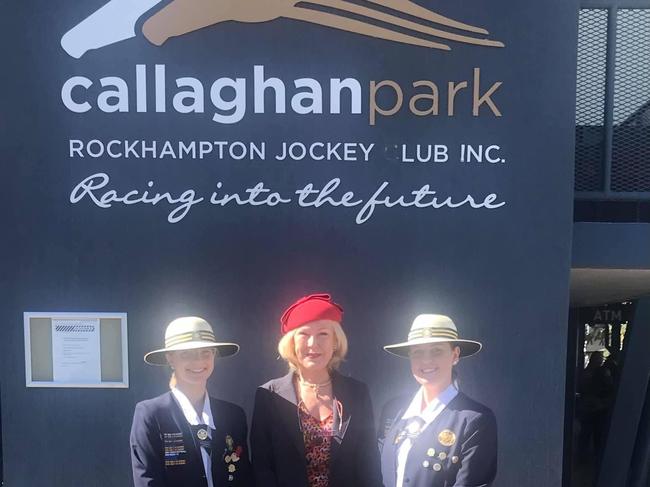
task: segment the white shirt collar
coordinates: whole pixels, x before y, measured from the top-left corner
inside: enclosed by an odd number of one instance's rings
[[[208,394],[206,391],[203,408],[200,417],[185,394],[176,388],[172,388],[171,391],[173,395],[180,407],[186,419],[190,425],[207,424],[210,428],[215,429],[215,427]]]
[[[455,398],[459,391],[451,384],[434,399],[434,400],[430,402],[424,410],[420,410],[423,403],[423,397],[424,391],[422,387],[418,390],[410,404],[403,415],[401,419],[407,419],[415,417],[421,417],[427,424],[433,421],[440,412],[443,409]]]

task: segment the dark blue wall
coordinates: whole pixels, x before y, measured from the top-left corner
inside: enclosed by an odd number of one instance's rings
[[[604,223],[582,222],[574,224],[573,237],[572,266],[578,268],[646,269],[650,268],[650,225],[642,223]]]
[[[343,306],[352,350],[343,370],[369,383],[377,409],[391,395],[413,387],[407,364],[385,354],[380,346],[403,339],[414,316],[425,311],[453,315],[463,335],[483,341],[485,350],[459,366],[463,388],[495,410],[499,423],[499,472],[496,486],[552,487],[561,485],[566,328],[570,255],[576,8],[573,1],[420,3],[450,16],[488,28],[507,48],[492,49],[454,44],[451,53],[410,47],[285,20],[260,25],[225,24],[174,39],[158,49],[140,36],[73,60],[58,45],[62,34],[102,4],[102,0],[48,2],[33,0],[13,4],[0,20],[3,67],[0,154],[3,171],[2,205],[4,216],[2,291],[0,297],[2,407],[6,481],[8,486],[127,486],[130,481],[128,434],[134,403],[165,391],[168,371],[145,366],[141,355],[161,344],[165,325],[178,315],[197,314],[212,322],[219,336],[243,344],[241,355],[218,364],[210,389],[216,395],[241,404],[250,412],[255,386],[285,370],[277,360],[278,318],[284,306],[303,293],[328,289]],[[473,117],[466,109],[456,117],[418,118],[404,113],[369,127],[366,116],[252,115],[235,125],[218,125],[205,116],[166,114],[73,114],[61,105],[60,88],[68,77],[118,75],[132,80],[136,63],[165,63],[174,76],[191,75],[207,81],[222,76],[251,76],[253,64],[265,64],[268,74],[291,80],[305,75],[319,79],[353,76],[367,84],[370,80],[393,79],[405,84],[424,78],[442,83],[466,79],[480,66],[485,82],[504,81],[496,98],[504,115]],[[406,194],[427,184],[444,196],[497,194],[507,205],[497,210],[382,208],[364,225],[355,224],[356,209],[277,207],[195,207],[183,221],[169,225],[165,206],[99,209],[87,200],[72,205],[68,196],[78,181],[98,171],[109,174],[116,189],[142,188],[152,178],[158,188],[177,192],[190,186],[209,193],[220,180],[229,188],[244,188],[259,181],[284,192],[340,176],[345,187],[367,197],[384,181],[389,181],[391,195]],[[128,390],[25,389],[22,312],[26,311],[116,311],[128,313],[130,386]],[[66,146],[69,138],[279,141],[353,141],[377,143],[378,149],[369,163],[291,163],[197,160],[69,159]],[[400,143],[500,144],[508,162],[496,165],[400,165],[385,148]]]

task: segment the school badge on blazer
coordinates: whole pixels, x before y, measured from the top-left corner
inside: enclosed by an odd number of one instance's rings
[[[456,442],[456,437],[455,433],[448,429],[445,429],[439,433],[438,437],[438,441],[444,446],[449,447],[453,446]]]
[[[187,452],[184,442],[182,432],[175,432],[173,433],[163,433],[163,439],[165,463],[166,467],[185,465],[187,461],[184,458]]]
[[[223,459],[226,465],[228,473],[228,481],[231,482],[235,479],[235,474],[237,471],[237,464],[240,460],[243,450],[242,446],[235,446],[232,436],[228,435],[225,438],[225,442],[226,446],[224,452]]]

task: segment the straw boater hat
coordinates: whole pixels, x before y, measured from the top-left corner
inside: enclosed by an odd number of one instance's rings
[[[450,343],[460,348],[460,356],[465,357],[470,356],[480,351],[482,347],[481,343],[476,341],[463,339],[459,338],[457,329],[452,319],[445,315],[431,314],[421,314],[416,317],[412,325],[406,342],[385,346],[384,349],[388,352],[403,357],[408,357],[409,348],[415,345],[435,343]]]
[[[174,320],[168,325],[165,334],[165,348],[152,351],[148,353],[144,356],[144,361],[152,365],[168,365],[165,354],[169,352],[183,350],[189,350],[201,348],[215,348],[217,357],[226,357],[236,354],[239,350],[239,345],[232,343],[217,342],[214,333],[210,324],[202,318],[196,317],[182,317]]]

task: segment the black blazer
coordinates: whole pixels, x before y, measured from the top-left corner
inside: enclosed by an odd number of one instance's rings
[[[256,487],[308,487],[304,442],[299,422],[296,394],[293,383],[293,372],[283,377],[270,381],[257,389],[251,431],[251,448]],[[378,451],[374,429],[373,411],[367,386],[359,381],[335,373],[331,376],[334,396],[343,404],[343,422],[349,422],[341,443],[332,438],[329,483],[329,487],[378,487],[382,485]]]
[[[188,423],[180,407],[170,391],[155,398],[140,402],[136,405],[130,437],[133,478],[135,487],[208,487],[199,445],[195,441]],[[252,483],[252,473],[248,455],[246,418],[242,409],[234,404],[210,397],[210,404],[216,428],[212,433],[212,475],[214,486],[250,487]],[[228,472],[229,465],[226,460],[230,452],[226,442],[226,436],[231,436],[233,450],[241,447],[241,458],[236,462],[229,462],[235,465],[235,472]]]
[[[460,392],[440,414],[415,440],[407,458],[404,479],[404,486],[415,487],[488,487],[492,485],[497,472],[497,428],[494,414],[490,409]],[[388,403],[383,410],[380,423],[381,465],[385,487],[395,487],[396,483],[397,449],[396,439],[406,424],[401,418],[412,400],[412,396],[399,398]]]

